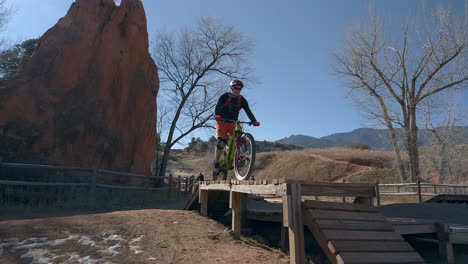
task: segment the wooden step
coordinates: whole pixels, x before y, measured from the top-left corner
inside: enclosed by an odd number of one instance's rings
[[[382,215],[374,213],[362,212],[337,211],[331,210],[322,210],[308,209],[306,211],[308,215],[314,219],[318,219],[339,220],[353,220],[372,221],[376,221],[385,222],[386,220]]]
[[[424,263],[424,260],[417,253],[413,252],[397,252],[395,253],[342,253],[337,255],[337,264],[413,264]]]
[[[302,203],[303,205],[303,209],[317,209],[324,210],[339,211],[362,212],[370,212],[374,213],[378,212],[378,209],[370,205],[362,204],[341,203],[333,202],[316,201],[312,200],[307,200]]]
[[[394,241],[329,241],[328,246],[332,253],[336,254],[344,252],[414,252],[414,250],[407,242],[399,241],[398,242]]]
[[[352,230],[359,231],[357,230],[366,231],[394,231],[394,229],[390,223],[384,222],[369,222],[365,221],[347,220],[342,220],[336,219],[338,220],[316,220],[316,222],[321,229],[342,230]]]
[[[397,233],[393,232],[381,231],[360,231],[338,230],[321,230],[327,241],[334,240],[343,240],[360,241],[364,240],[383,241],[404,241],[403,237]]]

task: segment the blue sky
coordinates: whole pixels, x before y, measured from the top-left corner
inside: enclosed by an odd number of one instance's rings
[[[159,30],[172,31],[189,25],[202,16],[211,16],[221,19],[224,23],[236,25],[237,29],[256,43],[256,49],[250,61],[256,70],[255,75],[259,77],[260,84],[243,90],[243,95],[255,105],[252,110],[262,125],[250,130],[258,140],[276,140],[294,134],[300,134],[318,137],[340,132],[347,132],[360,127],[368,127],[369,123],[354,107],[350,100],[345,99],[346,91],[344,84],[332,74],[333,60],[331,52],[334,47],[338,47],[344,33],[354,22],[367,20],[370,4],[381,14],[392,19],[403,19],[408,16],[414,16],[423,1],[394,0],[390,1],[346,0],[290,0],[239,0],[235,1],[213,0],[143,0],[146,11],[150,38]],[[11,20],[6,33],[14,40],[22,40],[39,36],[56,23],[59,18],[65,15],[73,0],[9,0],[17,11]],[[436,0],[427,0],[426,5],[435,6],[442,4],[453,8],[462,15],[466,1],[462,0],[442,1]],[[208,137],[206,132],[199,132],[190,136]],[[464,98],[468,98],[465,91]]]

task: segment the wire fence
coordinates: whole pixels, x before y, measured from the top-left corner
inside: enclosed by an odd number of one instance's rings
[[[186,193],[192,192],[194,181],[194,176],[181,178],[181,176],[175,177],[171,174],[167,176],[157,176],[120,172],[103,169],[59,166],[15,163],[0,163],[0,206],[5,207],[22,205],[31,206],[88,207],[92,208],[146,203],[150,203],[158,200],[179,199]]]

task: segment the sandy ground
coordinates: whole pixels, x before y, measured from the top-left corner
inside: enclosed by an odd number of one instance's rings
[[[202,217],[197,212],[166,209],[143,209],[100,213],[53,217],[33,216],[40,218],[13,220],[14,215],[9,216],[10,220],[0,221],[0,263],[4,264],[15,263],[33,263],[38,264],[47,263],[114,264],[141,263],[289,263],[289,257],[276,249],[271,249],[248,238],[235,239],[227,227],[213,220]],[[24,214],[18,218],[25,218]]]

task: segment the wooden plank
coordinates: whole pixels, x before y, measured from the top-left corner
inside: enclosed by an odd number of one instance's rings
[[[450,240],[450,242],[454,244],[468,244],[468,234],[464,233],[451,233],[449,234]]]
[[[365,240],[384,241],[404,241],[403,237],[397,233],[385,231],[363,231],[341,230],[322,230],[323,235],[325,236],[327,240],[342,240],[361,241]]]
[[[340,211],[363,212],[374,212],[372,213],[378,212],[378,209],[370,205],[362,204],[339,203],[335,202],[316,201],[314,200],[307,200],[303,202],[303,208],[306,209],[312,209],[331,210]]]
[[[320,210],[308,209],[307,211],[312,218],[317,219],[341,220],[350,220],[375,221],[385,221],[385,218],[381,215],[376,213],[358,212],[335,211],[325,210]]]
[[[424,261],[418,253],[412,252],[376,253],[342,253],[337,256],[338,264],[396,264],[413,264],[424,263]]]
[[[303,222],[301,196],[301,188],[300,184],[287,184],[286,199],[284,200],[286,204],[284,206],[285,224],[288,228],[289,237],[289,241],[290,263],[295,264],[301,264],[305,263],[305,257],[304,228]]]
[[[363,221],[341,220],[317,220],[316,222],[321,229],[347,230],[376,231],[394,231],[392,225],[386,222],[371,222]]]
[[[302,195],[328,196],[332,196],[363,197],[374,197],[376,196],[374,187],[372,186],[369,187],[365,186],[364,187],[358,186],[336,185],[302,185]]]
[[[268,195],[266,194],[273,195],[279,195],[281,196],[286,194],[286,187],[285,183],[280,185],[233,185],[231,186],[231,190],[237,192],[253,194]]]
[[[387,241],[329,241],[328,246],[333,253],[336,254],[344,252],[414,252],[414,250],[407,242]]]
[[[228,184],[219,184],[213,183],[215,184],[201,185],[198,187],[202,190],[210,190],[225,191],[229,191],[231,190],[231,186]]]
[[[283,184],[284,183],[292,183],[301,184],[301,188],[308,185],[319,186],[332,186],[337,187],[341,186],[352,187],[356,187],[360,188],[362,187],[369,188],[373,188],[375,184],[367,183],[347,183],[339,182],[319,181],[302,180],[288,179],[281,179]]]
[[[393,225],[393,227],[397,233],[402,234],[418,234],[429,233],[433,233],[437,232],[437,230],[435,224],[426,223],[422,223],[422,224],[417,225],[411,224],[413,225]]]

